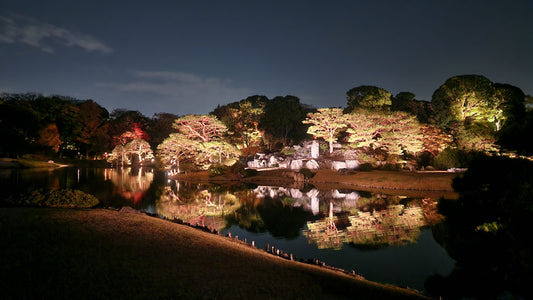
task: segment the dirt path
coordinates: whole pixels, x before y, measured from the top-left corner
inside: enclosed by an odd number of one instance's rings
[[[422,297],[410,291],[394,287],[381,285],[310,265],[288,261],[223,237],[134,212],[122,212],[98,209],[88,210],[13,208],[0,208],[0,234],[2,238],[0,275],[3,279],[0,284],[3,298],[186,298],[249,299],[253,298],[314,299],[356,298],[361,299],[397,299]]]

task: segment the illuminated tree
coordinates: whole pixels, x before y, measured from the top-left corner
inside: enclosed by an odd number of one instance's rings
[[[62,140],[61,142],[60,137],[59,131],[56,124],[55,123],[51,123],[51,124],[46,125],[43,129],[39,130],[39,138],[37,142],[40,145],[51,148],[52,149],[56,152],[58,152],[61,144],[62,144]]]
[[[180,163],[183,161],[189,160],[196,156],[196,151],[198,146],[198,142],[193,140],[189,139],[182,134],[178,133],[173,133],[160,144],[157,147],[156,155],[161,163],[165,169],[176,169],[179,173]]]
[[[496,125],[496,130],[500,131],[504,126],[522,122],[525,117],[525,100],[526,96],[520,88],[507,84],[500,84],[496,83],[494,86],[493,100],[496,106],[496,113],[493,119]]]
[[[234,146],[224,141],[210,141],[212,142],[200,143],[197,148],[198,154],[196,157],[196,161],[198,165],[208,166],[217,163],[221,164],[232,165],[236,160],[240,154],[240,151]]]
[[[423,136],[423,150],[428,152],[435,156],[436,155],[441,152],[445,149],[451,146],[453,142],[453,137],[449,134],[442,130],[431,125],[426,124],[421,127],[421,131]]]
[[[151,160],[154,156],[153,157],[153,152],[148,142],[143,139],[139,138],[138,138],[129,142],[124,148],[126,154],[135,155],[137,155],[138,161],[141,165],[143,161],[147,160]]]
[[[349,117],[347,121],[348,125],[347,133],[349,133],[349,137],[348,141],[356,147],[368,147],[372,149],[385,149],[391,154],[395,154],[399,155],[407,153],[415,153],[422,150],[423,142],[423,137],[421,131],[421,126],[414,116],[403,112],[391,112],[362,110],[358,110],[353,113],[348,115]]]
[[[183,137],[179,136],[175,136],[175,142],[188,143],[194,153],[194,157],[196,164],[203,168],[207,168],[212,164],[216,162],[230,164],[240,153],[238,149],[226,141],[226,136],[227,130],[226,126],[215,117],[206,115],[189,115],[184,117],[180,118],[175,121],[174,126]]]
[[[351,112],[359,108],[370,109],[385,110],[389,110],[391,105],[391,93],[381,88],[374,86],[369,86],[363,85],[351,89],[346,93],[347,97],[347,103],[348,105],[345,112]]]
[[[483,76],[475,75],[464,75],[453,77],[449,79],[435,91],[432,97],[432,104],[434,108],[436,125],[441,128],[452,128],[454,124],[465,125],[469,122],[482,121],[487,121],[494,122],[497,114],[497,106],[493,100],[493,86],[492,82]]]
[[[174,121],[174,128],[176,129],[186,137],[192,140],[196,140],[202,142],[208,142],[214,140],[220,140],[227,131],[226,126],[220,121],[216,117],[207,115],[188,115]]]
[[[119,135],[114,137],[115,144],[124,146],[129,142],[139,137],[137,135],[135,132],[131,131],[126,131]]]
[[[343,114],[342,109],[338,108],[321,108],[315,113],[307,113],[307,119],[302,122],[308,124],[312,124],[308,129],[307,133],[312,135],[316,138],[322,138],[329,143],[329,153],[331,154],[333,151],[333,143],[337,141],[337,136],[340,130],[348,126],[346,122],[349,118],[349,116]]]
[[[130,161],[125,154],[126,154],[125,147],[120,144],[117,144],[107,158],[108,163],[116,163],[118,167],[119,163],[122,167],[125,163],[129,165]]]

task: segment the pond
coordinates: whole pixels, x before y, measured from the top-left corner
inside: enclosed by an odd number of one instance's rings
[[[425,198],[412,198],[352,190],[319,190],[311,186],[287,187],[244,185],[229,186],[185,183],[167,179],[164,173],[148,168],[132,169],[63,168],[52,170],[0,170],[0,197],[30,192],[35,189],[46,188],[64,188],[79,189],[99,198],[101,207],[116,207],[129,206],[142,211],[158,214],[167,218],[179,218],[185,222],[207,226],[224,235],[231,235],[249,243],[253,241],[257,248],[274,247],[293,254],[296,259],[315,258],[331,266],[358,273],[370,280],[423,290],[426,280],[434,275],[447,276],[452,272],[455,262],[435,239],[432,229],[442,218],[437,212],[435,199]]]

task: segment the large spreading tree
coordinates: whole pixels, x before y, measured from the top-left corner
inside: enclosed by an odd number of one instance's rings
[[[401,112],[396,112],[376,111],[360,109],[349,115],[347,133],[350,135],[348,141],[356,148],[363,147],[374,150],[380,149],[385,150],[389,153],[399,155],[420,152],[423,148],[423,137],[420,124],[415,117],[407,113]]]
[[[391,106],[391,93],[380,87],[363,85],[351,89],[346,93],[347,97],[347,107],[345,110],[345,112],[349,113],[361,108],[365,109],[380,110],[389,110]]]
[[[493,86],[492,82],[483,76],[475,75],[463,75],[450,78],[441,86],[435,91],[432,97],[432,103],[434,110],[434,118],[435,122],[438,127],[447,129],[457,125],[465,125],[470,122],[489,120],[494,120],[495,118],[497,107],[493,99]]]
[[[317,112],[313,113],[308,113],[306,120],[303,121],[303,123],[312,125],[308,129],[307,133],[312,135],[316,138],[321,138],[329,143],[329,153],[331,154],[333,151],[333,143],[337,141],[337,137],[341,129],[347,127],[348,115],[344,115],[342,109],[338,108],[320,108]]]
[[[302,105],[297,97],[293,96],[288,96],[282,97],[280,96],[268,101],[265,105],[264,112],[260,121],[260,129],[264,132],[266,143],[270,146],[276,143],[280,143],[284,146],[294,143],[297,143],[304,139],[306,135],[307,127],[302,122],[306,117],[306,108]]]
[[[186,139],[180,139],[185,143],[190,142],[191,146],[194,146],[194,156],[196,164],[203,168],[207,168],[212,165],[218,163],[232,164],[241,152],[234,146],[226,141],[226,137],[227,129],[225,125],[214,116],[208,115],[188,115],[174,121],[174,128]]]

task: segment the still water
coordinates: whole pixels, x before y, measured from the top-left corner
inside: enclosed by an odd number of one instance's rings
[[[256,247],[263,248],[268,245],[292,254],[298,259],[316,258],[332,266],[359,273],[369,280],[424,290],[424,284],[429,277],[436,275],[447,276],[452,272],[455,262],[435,240],[431,227],[440,222],[441,217],[437,212],[434,200],[427,198],[419,199],[350,190],[318,190],[311,186],[293,187],[258,186],[254,185],[225,186],[201,184],[190,184],[167,179],[164,173],[144,168],[136,169],[62,168],[54,170],[0,170],[0,196],[4,197],[30,192],[35,189],[45,188],[68,188],[82,190],[99,198],[101,207],[118,207],[126,206],[171,218],[178,218],[186,222],[203,225],[217,230],[222,234],[236,236],[241,240],[254,241]]]

